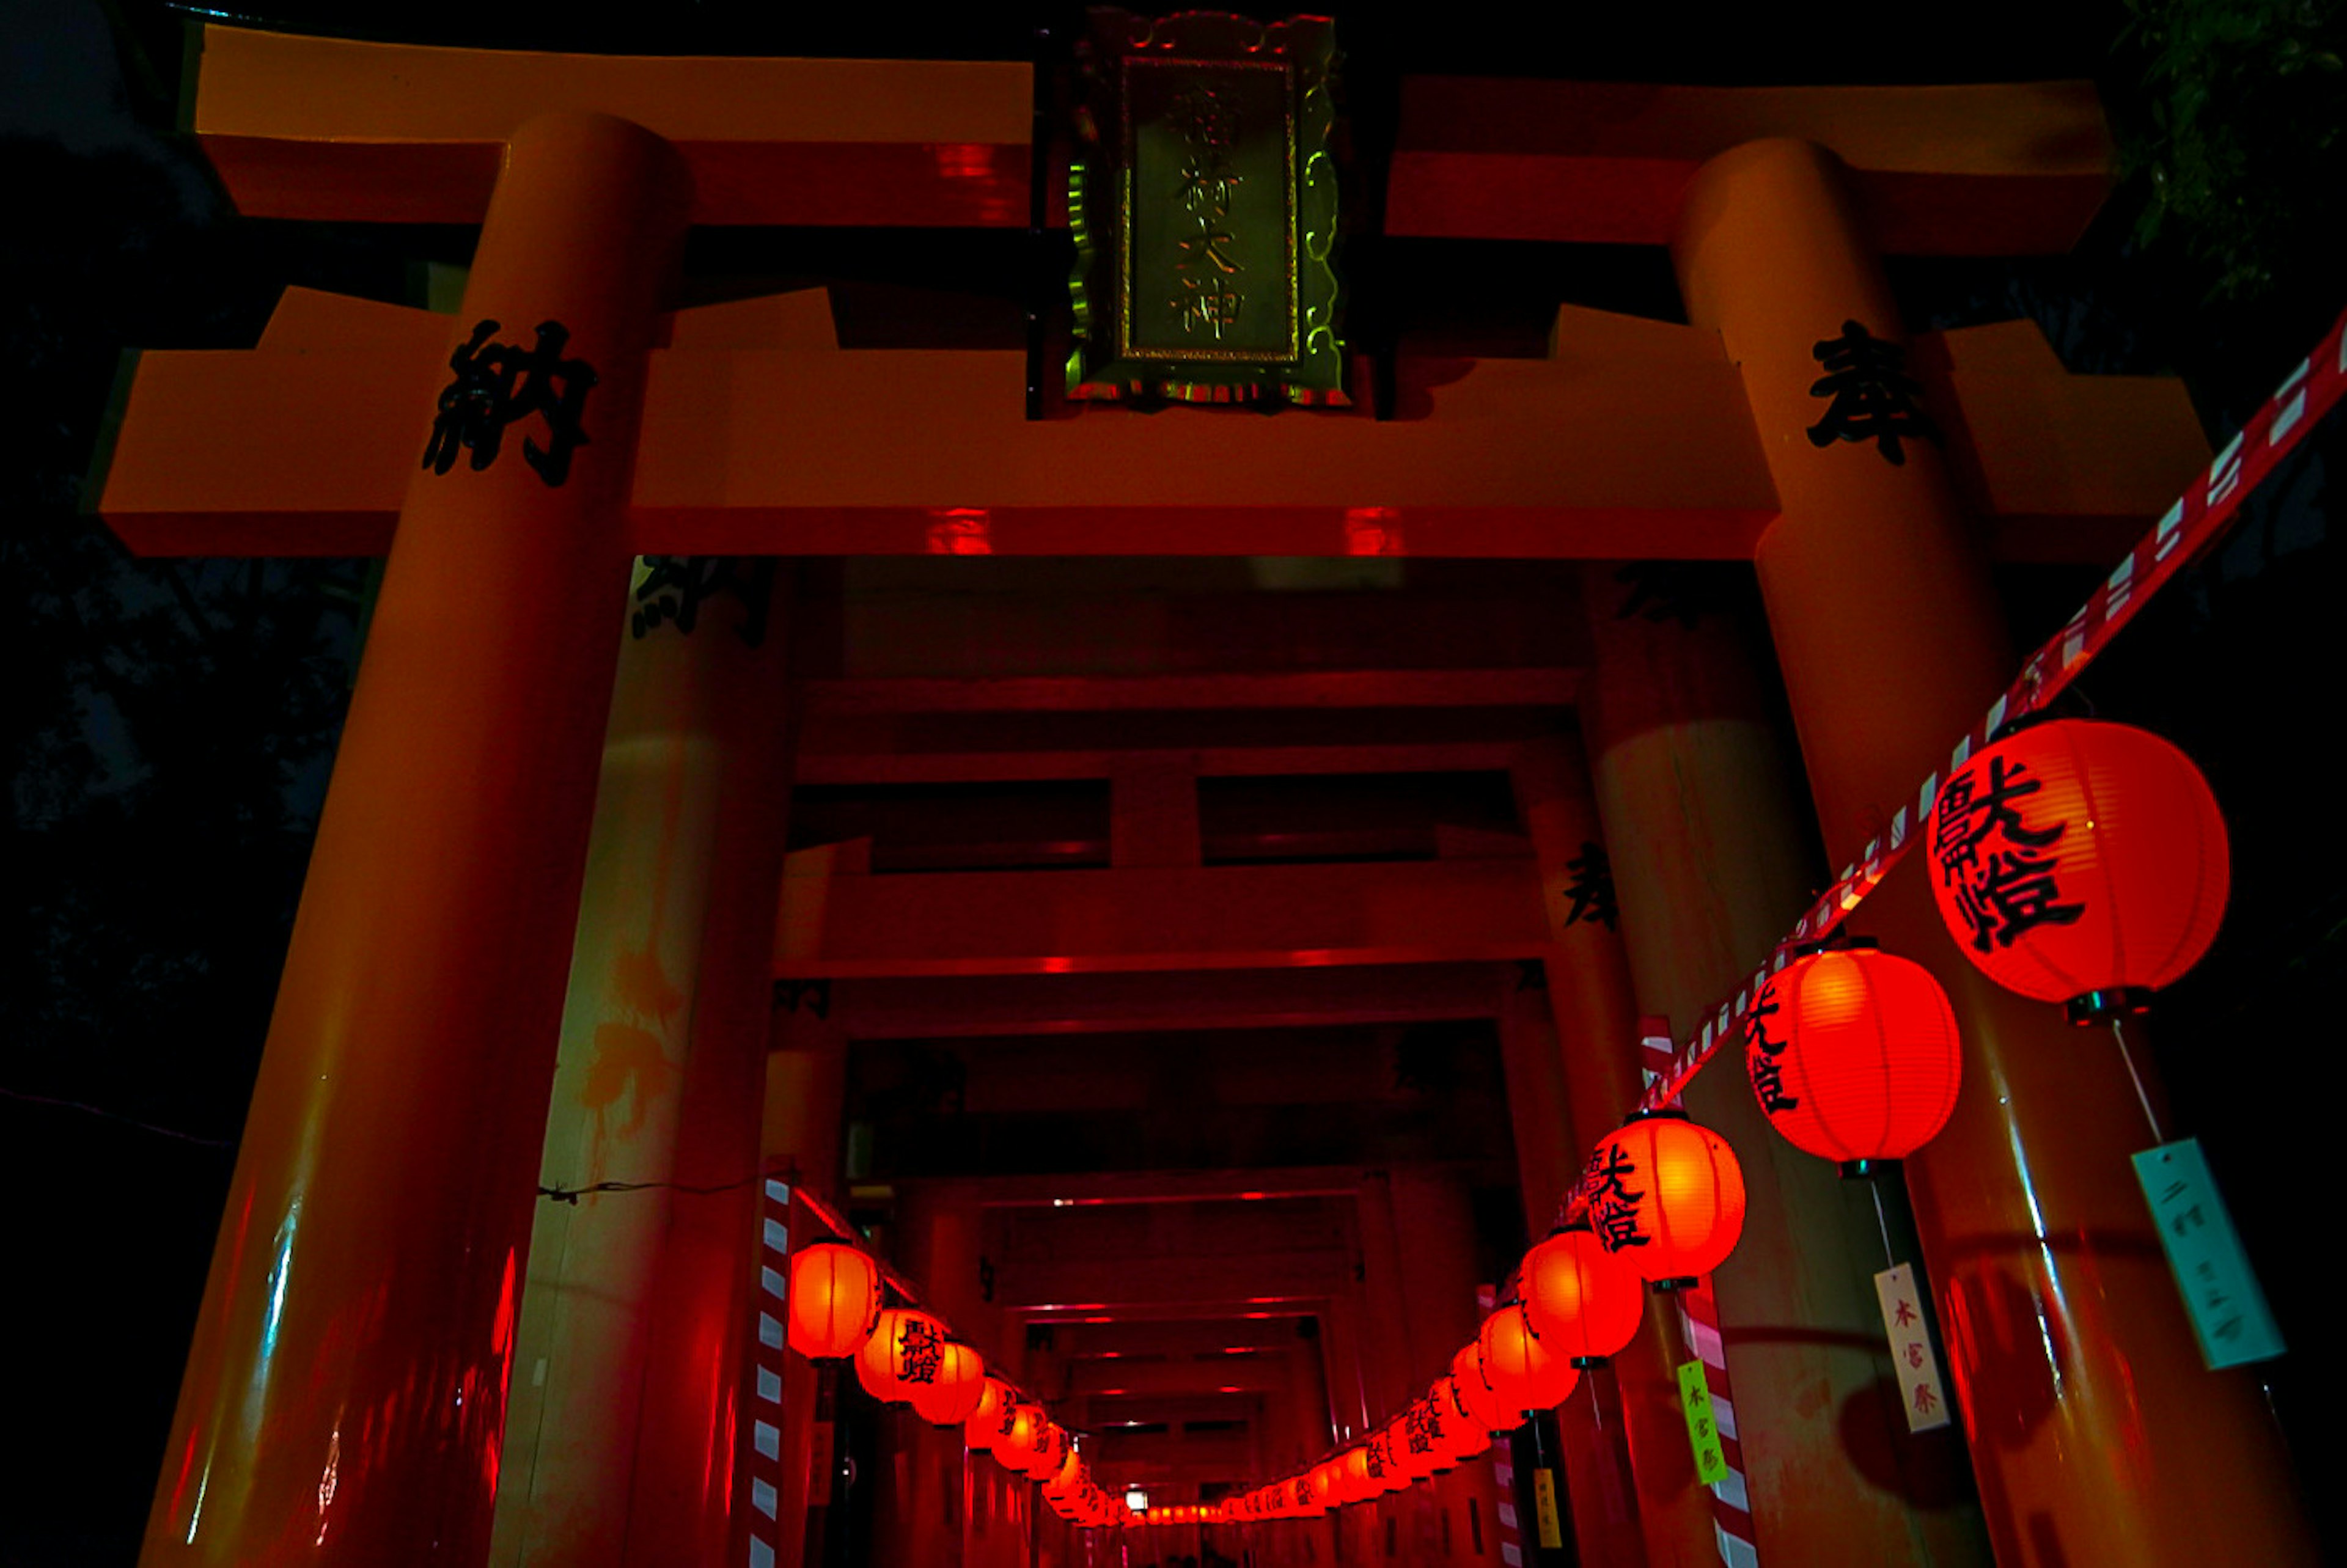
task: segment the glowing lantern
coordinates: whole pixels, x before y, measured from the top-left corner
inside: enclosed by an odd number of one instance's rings
[[[1346,1469],[1342,1455],[1316,1464],[1311,1472],[1312,1489],[1317,1500],[1315,1506],[1323,1513],[1333,1512],[1349,1501],[1345,1492]]]
[[[1449,1445],[1444,1466],[1453,1466],[1479,1455],[1491,1446],[1491,1430],[1469,1409],[1456,1371],[1438,1379],[1431,1397],[1442,1412],[1443,1427]]]
[[[882,1310],[856,1360],[857,1381],[876,1399],[895,1403],[909,1402],[916,1389],[934,1384],[948,1340],[946,1326],[934,1316],[914,1309]]]
[[[1631,1267],[1605,1251],[1584,1222],[1559,1230],[1525,1256],[1522,1273],[1523,1305],[1529,1322],[1548,1349],[1565,1356],[1575,1368],[1589,1367],[1624,1349],[1635,1336],[1645,1309],[1642,1280]]]
[[[2064,1002],[2076,1023],[2144,1009],[2151,993],[2180,978],[2205,954],[2220,923],[2229,892],[2229,852],[2224,822],[2203,776],[2185,754],[2162,738],[2126,725],[2066,719],[2017,728],[1972,758],[1942,785],[1929,816],[1931,879],[1942,917],[1967,958],[1998,984],[2035,999]]]
[[[1502,1402],[1528,1414],[1553,1409],[1570,1396],[1579,1381],[1579,1373],[1565,1356],[1544,1346],[1520,1304],[1500,1308],[1485,1320],[1478,1336],[1483,1373]]]
[[[1044,1423],[1043,1412],[1039,1406],[1021,1400],[1014,1405],[989,1449],[996,1460],[1006,1468],[1023,1472],[1027,1461],[1032,1451],[1040,1429]]]
[[[958,1340],[947,1339],[938,1353],[930,1380],[925,1384],[907,1376],[910,1402],[917,1414],[930,1424],[942,1427],[962,1426],[977,1412],[984,1396],[987,1380],[982,1358],[973,1348]]]
[[[1709,1272],[1728,1257],[1740,1235],[1747,1199],[1739,1165],[1727,1141],[1675,1111],[1644,1112],[1598,1143],[1584,1174],[1591,1226],[1603,1246],[1645,1279],[1667,1287]]]
[[[1474,1420],[1492,1432],[1509,1432],[1522,1424],[1522,1412],[1503,1401],[1483,1369],[1480,1338],[1471,1341],[1455,1355],[1451,1369],[1460,1403]]]
[[[1396,1460],[1405,1477],[1412,1481],[1422,1480],[1450,1464],[1450,1434],[1444,1418],[1446,1412],[1431,1395],[1421,1397],[1407,1407],[1392,1427]]]
[[[1039,1419],[1031,1446],[1024,1460],[1014,1468],[1020,1468],[1032,1479],[1041,1481],[1055,1474],[1063,1463],[1070,1446],[1068,1434],[1063,1428],[1043,1417],[1039,1410]]]
[[[839,1360],[856,1356],[871,1331],[882,1304],[880,1279],[876,1263],[861,1251],[842,1242],[816,1242],[801,1249],[792,1256],[788,1286],[787,1343],[792,1349],[814,1360]]]
[[[1373,1474],[1368,1445],[1364,1442],[1349,1449],[1341,1456],[1344,1469],[1340,1492],[1341,1501],[1348,1504],[1363,1501],[1378,1494],[1378,1475]]]
[[[1374,1494],[1390,1493],[1408,1484],[1409,1478],[1403,1472],[1393,1440],[1393,1429],[1389,1426],[1378,1430],[1364,1440],[1363,1448],[1368,1457],[1367,1471]]]
[[[1011,1411],[1016,1407],[1017,1396],[1011,1386],[998,1377],[988,1375],[982,1378],[978,1404],[964,1424],[965,1443],[968,1448],[991,1450],[996,1442],[1004,1437]]]
[[[1775,1129],[1799,1150],[1840,1163],[1846,1174],[1868,1174],[1869,1163],[1901,1159],[1938,1132],[1954,1108],[1961,1077],[1961,1045],[1952,1009],[1935,979],[1919,964],[1875,950],[1869,944],[1812,952],[1797,958],[1765,985],[1747,1019],[1747,1069],[1756,1094]]]

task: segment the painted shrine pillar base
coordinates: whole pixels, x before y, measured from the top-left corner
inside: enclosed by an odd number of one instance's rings
[[[1911,856],[1869,902],[1857,923],[1893,950],[1929,965],[1950,991],[1965,1042],[1964,1085],[1948,1128],[1906,1165],[1926,1262],[1932,1276],[1989,1532],[2000,1563],[2066,1564],[2305,1563],[2316,1560],[2282,1444],[2249,1372],[2204,1370],[2127,1156],[2151,1140],[2107,1040],[2067,1028],[2057,1010],[1994,989],[1953,950]],[[2014,664],[1989,581],[1931,441],[1910,433],[1894,465],[1883,442],[1836,439],[1815,347],[1859,324],[1880,345],[1902,336],[1887,287],[1831,156],[1807,143],[1770,140],[1737,149],[1707,164],[1690,187],[1674,251],[1692,323],[1718,331],[1742,374],[1784,508],[1758,548],[1758,573],[1831,863],[1850,862],[1902,806],[2009,680]]]
[[[769,568],[759,580],[760,602],[712,605],[691,632],[648,625],[631,605],[613,696],[545,1141],[544,1184],[576,1193],[610,1180],[642,1187],[540,1204],[533,1232],[491,1562],[577,1566],[723,1553],[723,1488],[702,1496],[723,1430],[733,1389],[699,1369],[732,1363],[735,1289],[749,1254],[746,1175],[757,1170],[757,1099],[764,1070],[767,979],[788,782],[780,641],[767,635]],[[658,574],[638,564],[638,599],[649,602]],[[727,1190],[680,1194],[674,1184]]]
[[[141,1561],[149,1564],[479,1564],[487,1557],[534,1195],[626,576],[624,523],[648,345],[685,223],[690,180],[671,149],[637,127],[604,117],[559,114],[515,133],[486,219],[450,350],[461,355],[482,321],[520,355],[547,322],[568,333],[534,384],[556,411],[574,405],[586,444],[568,447],[555,415],[517,419],[491,460],[483,404],[456,399],[476,442],[448,466],[412,473],[305,884]],[[436,408],[414,410],[415,452],[425,455]]]
[[[1518,1137],[1542,1146],[1562,1136],[1570,1151],[1560,1185],[1525,1195],[1530,1242],[1543,1240],[1586,1153],[1635,1103],[1641,1090],[1636,1007],[1615,917],[1613,882],[1578,739],[1559,735],[1521,746],[1511,770],[1518,807],[1533,845],[1553,949],[1544,967],[1545,994],[1571,1124],[1551,1129],[1526,1126],[1526,1108],[1516,1106],[1517,1069],[1510,1067],[1512,1123]],[[1583,1561],[1594,1563],[1707,1564],[1717,1560],[1708,1495],[1696,1484],[1674,1368],[1684,1356],[1676,1323],[1651,1297],[1637,1338],[1612,1362],[1621,1409],[1599,1409],[1600,1393],[1576,1394],[1558,1418],[1575,1544]],[[1627,1425],[1633,1504],[1619,1508],[1621,1443],[1599,1421],[1615,1419]]]
[[[1870,1278],[1888,1263],[1863,1184],[1845,1185],[1830,1164],[1797,1151],[1768,1127],[1735,1060],[1717,1062],[1685,1095],[1688,1113],[1727,1138],[1743,1165],[1748,1196],[1743,1239],[1713,1278],[1729,1357],[1741,1465],[1757,1541],[1772,1561],[1985,1565],[1988,1544],[1971,1499],[1962,1444],[1951,1431],[1910,1435],[1900,1406]],[[1596,660],[1582,703],[1632,972],[1643,1004],[1668,1016],[1678,1039],[1758,964],[1808,903],[1809,882],[1790,760],[1777,736],[1754,667],[1762,654],[1728,603],[1681,572],[1585,568],[1583,587]]]

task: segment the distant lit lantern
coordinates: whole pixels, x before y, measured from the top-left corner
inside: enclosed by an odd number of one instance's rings
[[[1519,1303],[1498,1309],[1486,1318],[1478,1336],[1484,1375],[1502,1401],[1528,1414],[1551,1409],[1563,1402],[1576,1388],[1580,1375],[1564,1355],[1545,1346]]]
[[[1431,1397],[1443,1413],[1443,1424],[1448,1444],[1446,1465],[1456,1465],[1484,1452],[1491,1445],[1491,1430],[1467,1405],[1458,1374],[1454,1371],[1437,1380]]]
[[[931,1379],[926,1385],[907,1378],[910,1402],[917,1414],[934,1426],[945,1427],[963,1426],[978,1410],[984,1395],[987,1381],[982,1357],[969,1345],[948,1337],[938,1355]]]
[[[990,1446],[990,1450],[999,1462],[1006,1468],[1023,1472],[1034,1446],[1039,1429],[1044,1424],[1045,1418],[1040,1407],[1022,1400],[1012,1407],[1010,1414]]]
[[[2143,1010],[2151,994],[2180,978],[2203,956],[2219,927],[2229,890],[2229,856],[2226,826],[2208,784],[2190,759],[2161,737],[2126,725],[2066,718],[2016,729],[1973,756],[1942,785],[1929,816],[1930,876],[1942,917],[1965,955],[1996,983],[2035,999],[2065,1003],[2074,1022]]]
[[[1673,1110],[1637,1113],[1628,1123],[1598,1142],[1584,1173],[1589,1221],[1601,1245],[1646,1280],[1669,1287],[1710,1272],[1727,1259],[1740,1235],[1747,1199],[1739,1164],[1724,1138]]]
[[[1935,979],[1922,966],[1863,945],[1812,951],[1796,958],[1765,985],[1746,1018],[1747,1076],[1773,1127],[1799,1149],[1840,1163],[1846,1175],[1868,1174],[1871,1163],[1901,1159],[1939,1132],[1954,1108],[1961,1077],[1961,1044],[1952,1008]]]
[[[1017,1397],[1011,1386],[998,1377],[988,1375],[982,1378],[977,1405],[964,1424],[964,1436],[967,1448],[989,1450],[1004,1436]]]
[[[1409,1403],[1393,1425],[1396,1459],[1405,1476],[1412,1481],[1422,1480],[1450,1465],[1450,1435],[1445,1423],[1443,1408],[1430,1393]]]
[[[916,1309],[900,1308],[882,1310],[856,1360],[857,1380],[874,1399],[895,1403],[910,1402],[916,1390],[935,1384],[948,1340],[946,1326],[934,1316]]]
[[[1461,1403],[1477,1422],[1496,1434],[1512,1431],[1522,1424],[1523,1412],[1504,1401],[1484,1370],[1480,1337],[1470,1342],[1454,1356],[1451,1370]]]
[[[792,1349],[814,1360],[838,1360],[855,1357],[866,1342],[883,1303],[877,1266],[869,1256],[847,1244],[825,1241],[810,1244],[792,1255],[788,1286],[787,1343]]]
[[[1644,1311],[1644,1282],[1635,1270],[1605,1250],[1584,1221],[1556,1232],[1525,1255],[1522,1271],[1523,1306],[1531,1325],[1549,1349],[1566,1357],[1573,1368],[1586,1368],[1620,1352],[1635,1337]]]
[[[1069,1448],[1068,1433],[1059,1424],[1045,1418],[1040,1420],[1030,1450],[1020,1468],[1032,1479],[1041,1481],[1054,1475],[1064,1462]]]
[[[1361,1502],[1378,1495],[1378,1476],[1372,1473],[1371,1461],[1367,1444],[1363,1442],[1349,1449],[1341,1456],[1344,1469],[1340,1494],[1343,1501],[1348,1504]]]
[[[1311,1471],[1313,1488],[1317,1499],[1316,1506],[1323,1512],[1331,1512],[1351,1501],[1346,1491],[1347,1470],[1344,1456],[1340,1455],[1316,1465]]]
[[[1389,1425],[1369,1435],[1364,1441],[1364,1449],[1368,1456],[1368,1467],[1370,1482],[1378,1494],[1389,1493],[1408,1485],[1410,1478],[1403,1471],[1392,1425]]]

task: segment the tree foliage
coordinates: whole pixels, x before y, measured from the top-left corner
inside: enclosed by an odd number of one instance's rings
[[[2130,0],[2132,18],[2118,45],[2121,58],[2139,69],[2137,112],[2122,132],[2122,168],[2145,185],[2137,237],[2147,246],[2172,248],[2198,275],[2210,301],[2255,301],[2313,286],[2315,277],[2342,272],[2340,197],[2347,179],[2347,0]]]

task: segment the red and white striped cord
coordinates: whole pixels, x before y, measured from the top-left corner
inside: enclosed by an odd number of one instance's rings
[[[750,1505],[744,1559],[749,1568],[774,1568],[778,1560],[778,1513],[783,1487],[782,1435],[783,1372],[785,1351],[792,1189],[786,1182],[771,1177],[763,1182],[759,1215],[758,1282],[753,1341],[750,1347],[747,1409],[741,1425],[748,1439],[740,1448],[742,1471]]]
[[[1707,1276],[1696,1286],[1676,1293],[1684,1337],[1702,1363],[1727,1477],[1711,1485],[1715,1532],[1723,1563],[1729,1568],[1757,1568],[1760,1561],[1717,1302]],[[1674,1063],[1673,1045],[1666,1019],[1641,1019],[1641,1059],[1644,1081],[1649,1090],[1671,1072]],[[1666,1102],[1676,1108],[1675,1096]]]

